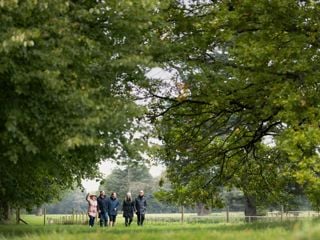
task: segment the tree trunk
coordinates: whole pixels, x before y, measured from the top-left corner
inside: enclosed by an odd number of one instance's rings
[[[199,216],[203,216],[208,215],[210,214],[210,210],[205,207],[205,204],[201,203],[197,203],[196,206],[197,215]]]
[[[16,211],[16,224],[20,224],[20,220],[21,216],[20,212],[20,208],[17,208]]]
[[[1,201],[0,199],[0,221],[9,221],[10,219],[10,210],[9,203],[5,201]]]
[[[246,222],[256,221],[254,220],[258,219],[255,217],[257,216],[256,201],[255,197],[251,196],[245,195],[244,199],[245,201],[245,218]]]
[[[181,223],[184,223],[184,207],[185,206],[181,205]]]
[[[36,216],[42,216],[43,215],[43,211],[42,207],[37,207],[36,212]]]

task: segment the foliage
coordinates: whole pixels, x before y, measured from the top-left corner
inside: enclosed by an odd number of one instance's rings
[[[298,185],[317,204],[315,200],[318,194],[314,186],[319,186],[319,135],[319,60],[319,28],[320,4],[313,1],[260,1],[246,0],[244,1],[174,1],[166,11],[167,23],[160,29],[157,45],[162,47],[162,52],[154,47],[154,60],[162,64],[163,68],[176,72],[170,84],[160,79],[151,82],[146,96],[153,99],[151,107],[153,118],[158,127],[160,137],[163,141],[164,145],[161,157],[168,168],[169,179],[184,187],[193,182],[198,182],[198,188],[206,191],[208,186],[238,187],[247,195],[263,202],[284,204],[292,197],[291,184]],[[165,85],[167,90],[162,91],[156,90]],[[202,178],[208,179],[204,184]]]
[[[154,178],[150,175],[149,170],[143,163],[139,165],[129,165],[123,168],[118,168],[114,169],[112,173],[103,180],[100,186],[100,190],[104,190],[109,197],[114,190],[117,193],[118,197],[121,201],[125,198],[127,192],[131,192],[133,198],[137,197],[140,190],[144,190],[147,203],[147,213],[156,212],[174,212],[176,211],[175,207],[159,202],[154,196],[157,190],[158,192],[158,179]]]
[[[149,170],[146,166],[142,165],[133,167],[129,166],[123,169],[119,168],[114,169],[111,174],[105,178],[99,188],[105,191],[107,195],[111,195],[111,192],[116,191],[119,198],[124,198],[127,192],[131,192],[133,196],[137,196],[140,190],[144,190],[146,194],[150,194],[152,190],[152,185],[153,179],[149,172]]]
[[[74,212],[77,213],[85,213],[87,212],[88,204],[86,200],[86,193],[77,189],[76,190],[70,191],[64,194],[60,200],[52,202],[53,203],[43,205],[44,208],[46,208],[46,213],[49,214],[70,214]]]
[[[51,1],[46,0],[40,1],[11,1],[0,1],[0,106],[0,146],[1,150],[0,173],[0,218],[11,207],[31,207],[54,199],[60,191],[74,186],[74,182],[80,184],[81,179],[97,177],[97,166],[101,159],[113,156],[118,150],[118,138],[129,131],[134,118],[142,114],[144,110],[137,107],[129,95],[130,91],[129,82],[145,78],[138,65],[148,61],[142,54],[148,35],[149,21],[153,19],[158,2],[133,1],[129,4],[117,1],[67,1],[63,0]]]
[[[199,203],[204,204],[207,209],[212,208],[220,208],[224,205],[221,200],[220,191],[216,188],[210,188],[213,186],[210,186],[205,190],[199,187],[207,181],[207,175],[203,174],[202,177],[197,178],[193,178],[187,182],[182,182],[175,180],[169,181],[169,179],[175,179],[174,176],[170,176],[170,174],[176,174],[176,172],[167,172],[166,176],[162,176],[159,183],[160,187],[159,191],[155,192],[155,197],[161,201],[170,204],[172,204],[178,207],[182,206],[190,208],[195,208]]]

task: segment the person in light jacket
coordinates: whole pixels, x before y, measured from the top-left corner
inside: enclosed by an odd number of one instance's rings
[[[127,193],[122,205],[123,216],[125,219],[125,226],[130,226],[133,219],[135,208],[134,201],[132,199],[131,193],[129,192]]]
[[[109,226],[114,226],[116,221],[117,212],[120,204],[119,199],[118,201],[116,192],[112,192],[112,193],[108,202],[108,208],[109,222]]]
[[[88,193],[86,199],[88,203],[88,210],[89,222],[89,226],[92,227],[94,226],[95,219],[97,215],[98,210],[97,209],[97,196],[94,194],[92,194]]]
[[[142,190],[139,192],[139,196],[135,199],[135,208],[137,216],[137,222],[138,226],[143,226],[143,223],[145,219],[146,208],[147,206],[146,198],[144,196],[144,191]]]

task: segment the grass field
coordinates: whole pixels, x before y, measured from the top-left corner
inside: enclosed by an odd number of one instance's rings
[[[101,228],[97,225],[93,229],[85,225],[81,226],[77,225],[51,225],[43,226],[40,218],[24,216],[25,221],[29,221],[29,225],[0,225],[0,240],[14,239],[19,240],[85,240],[98,239],[127,240],[131,239],[140,240],[164,240],[175,239],[180,240],[184,239],[193,240],[221,239],[222,240],[267,240],[274,239],[285,240],[289,239],[298,240],[315,240],[320,239],[320,220],[315,220],[296,221],[284,222],[256,223],[228,223],[206,224],[202,223],[194,224],[181,224],[177,223],[163,224],[147,224],[143,227],[139,227],[134,224],[128,228],[124,227],[121,222],[113,228]]]

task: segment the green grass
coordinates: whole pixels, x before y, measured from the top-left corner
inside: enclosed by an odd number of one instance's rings
[[[30,217],[29,221],[33,219],[33,223],[28,225],[0,225],[0,240],[67,240],[108,239],[125,240],[129,239],[146,240],[162,240],[175,239],[180,240],[184,239],[193,240],[221,239],[222,240],[268,240],[272,239],[281,240],[312,240],[320,239],[320,221],[316,220],[308,220],[296,222],[279,222],[261,223],[247,224],[243,223],[191,224],[181,224],[177,223],[163,224],[147,224],[143,227],[139,227],[134,224],[129,228],[123,227],[122,220],[115,228],[100,228],[98,225],[93,228],[87,226],[71,225],[49,225],[45,226],[41,225],[41,221],[36,221],[35,218]]]

